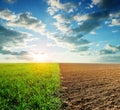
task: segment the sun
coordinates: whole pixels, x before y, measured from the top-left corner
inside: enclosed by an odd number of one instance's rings
[[[47,57],[45,53],[37,53],[35,54],[36,53],[32,54],[33,60],[37,62],[43,62],[47,61]]]

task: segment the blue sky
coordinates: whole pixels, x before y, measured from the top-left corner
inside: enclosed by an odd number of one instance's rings
[[[34,0],[36,1],[30,0],[0,0],[0,62],[67,62],[90,63],[120,63],[120,0]]]

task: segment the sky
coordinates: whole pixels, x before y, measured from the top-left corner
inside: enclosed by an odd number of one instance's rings
[[[0,62],[62,62],[83,63],[120,63],[120,0],[0,0]]]

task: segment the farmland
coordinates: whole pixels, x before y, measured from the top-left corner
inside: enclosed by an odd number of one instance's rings
[[[0,109],[3,110],[58,110],[111,110],[120,110],[120,65],[118,64],[71,64],[63,63],[59,64],[51,63],[29,63],[23,64],[17,63],[19,64],[0,64]]]
[[[64,110],[120,110],[120,65],[118,64],[60,64],[61,74],[61,89],[60,91],[61,95],[62,100],[63,98],[63,103],[61,109]]]
[[[58,64],[49,64],[45,63],[41,64],[37,64],[33,63],[35,64],[0,64],[0,109],[3,110],[33,110],[31,109],[38,110],[59,110],[60,105],[60,100],[58,94],[59,87],[60,85],[59,72],[59,68]]]

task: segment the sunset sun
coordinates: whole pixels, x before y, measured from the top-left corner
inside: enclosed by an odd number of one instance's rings
[[[41,62],[47,61],[47,60],[49,56],[45,55],[47,54],[40,53],[36,53],[38,54],[32,54],[32,58],[33,56],[34,61]]]

